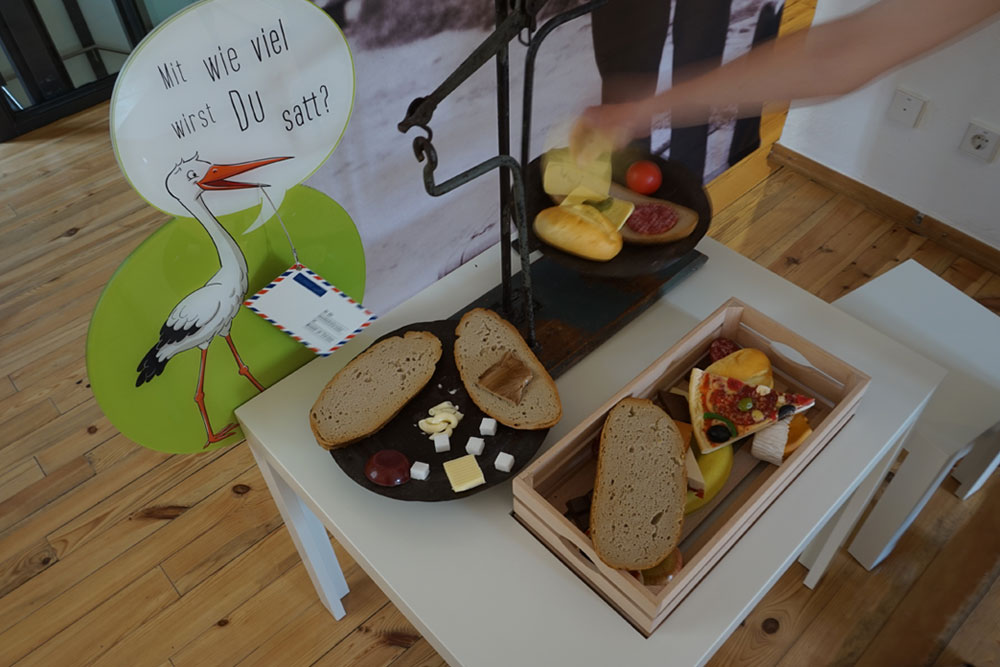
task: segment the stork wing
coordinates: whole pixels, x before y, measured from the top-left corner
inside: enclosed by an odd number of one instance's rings
[[[198,330],[213,318],[218,312],[220,308],[219,290],[217,284],[209,284],[198,289],[188,295],[174,307],[160,331],[160,345],[180,341]]]
[[[151,348],[139,363],[136,370],[139,374],[136,383],[137,387],[161,374],[171,355],[189,348],[180,346],[168,356],[161,358],[161,350],[165,346],[181,342],[199,332],[201,328],[213,319],[220,309],[220,300],[218,296],[218,285],[207,285],[187,295],[172,311],[161,328],[158,342]],[[191,348],[198,342],[193,341]]]

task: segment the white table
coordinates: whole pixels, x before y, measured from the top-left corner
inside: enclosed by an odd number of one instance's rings
[[[855,537],[848,551],[869,570],[890,553],[892,548],[960,458],[970,452],[954,474],[962,483],[957,492],[962,499],[975,492],[1000,461],[1000,317],[911,259],[836,301],[834,305],[947,369],[948,373],[904,445],[909,453]]]
[[[314,443],[306,414],[318,392],[335,372],[376,337],[408,323],[446,317],[497,283],[500,252],[494,247],[385,316],[339,354],[309,364],[241,407],[236,414],[324,602],[335,616],[344,613],[339,603],[347,589],[321,526],[325,526],[432,645],[452,665],[484,666],[581,665],[696,665],[708,659],[877,464],[895,450],[945,373],[941,368],[707,237],[698,246],[710,258],[706,265],[558,380],[565,414],[542,448],[552,444],[725,300],[735,295],[871,375],[872,381],[856,415],[648,640],[636,631],[511,517],[511,487],[503,484],[461,501],[423,504],[394,501],[372,493],[349,480],[330,457]]]

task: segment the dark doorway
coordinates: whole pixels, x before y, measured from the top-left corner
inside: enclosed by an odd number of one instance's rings
[[[0,141],[4,141],[94,105],[110,97],[116,76],[131,51],[154,26],[193,0],[3,0],[0,4]]]

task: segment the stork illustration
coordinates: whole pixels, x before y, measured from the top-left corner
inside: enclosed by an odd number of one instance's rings
[[[167,175],[165,185],[168,192],[204,227],[216,249],[220,268],[204,285],[186,296],[175,306],[161,328],[158,341],[138,364],[136,388],[161,374],[169,360],[181,352],[196,348],[201,350],[200,370],[194,399],[199,408],[207,435],[206,448],[233,435],[238,424],[230,423],[218,431],[213,431],[204,401],[204,384],[207,354],[210,343],[217,336],[225,338],[237,364],[238,372],[260,391],[264,389],[241,358],[230,334],[230,327],[248,290],[248,270],[246,260],[238,244],[219,222],[203,200],[206,192],[263,187],[259,184],[228,181],[230,177],[289,158],[281,157],[234,164],[211,164],[196,155],[180,162]]]

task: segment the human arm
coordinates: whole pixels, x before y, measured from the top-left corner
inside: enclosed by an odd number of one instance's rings
[[[583,124],[610,135],[618,146],[635,137],[647,135],[652,117],[669,112],[674,127],[699,124],[706,121],[713,107],[737,106],[740,115],[756,114],[764,102],[823,98],[842,95],[860,87],[874,78],[951,40],[1000,12],[1000,0],[882,0],[864,10],[764,44],[723,66],[703,73],[685,76],[683,82],[655,96],[633,103],[592,107],[583,114]]]

